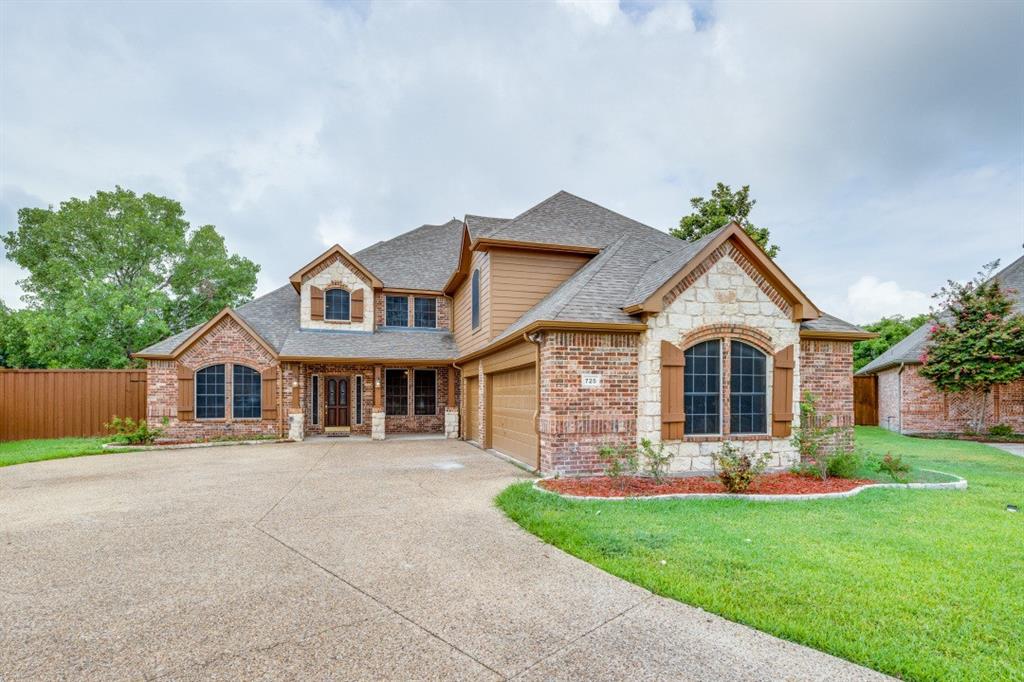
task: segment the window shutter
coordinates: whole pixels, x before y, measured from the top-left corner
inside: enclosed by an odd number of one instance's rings
[[[351,316],[350,318],[352,322],[360,322],[363,320],[364,312],[364,290],[360,287],[351,293]]]
[[[278,415],[278,394],[277,389],[278,383],[276,366],[263,371],[261,374],[261,403],[262,419],[267,420],[276,420]]]
[[[194,373],[191,369],[179,363],[177,366],[178,390],[178,406],[177,404],[178,418],[181,421],[191,421],[194,417]]]
[[[791,435],[791,427],[793,419],[793,386],[794,346],[790,345],[774,355],[773,370],[772,399],[772,437],[787,437]]]
[[[311,320],[324,320],[324,294],[323,290],[312,285],[310,288],[311,314]]]
[[[684,391],[684,373],[685,357],[683,351],[667,341],[662,341],[661,346],[661,436],[663,441],[670,440],[678,440],[683,438],[685,422],[683,395]]]

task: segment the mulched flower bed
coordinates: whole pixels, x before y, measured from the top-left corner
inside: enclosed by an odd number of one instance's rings
[[[638,496],[638,497],[669,494],[722,493],[727,492],[723,484],[715,478],[695,477],[683,477],[671,478],[659,485],[651,479],[638,477],[626,479],[624,490],[620,483],[605,476],[596,477],[553,479],[540,481],[539,485],[548,490],[569,495],[607,497]],[[758,478],[744,494],[780,495],[785,494],[814,494],[844,492],[876,481],[864,479],[851,479],[831,478],[826,481],[786,472],[765,474]]]

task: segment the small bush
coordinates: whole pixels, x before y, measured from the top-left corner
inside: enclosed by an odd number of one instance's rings
[[[633,447],[628,445],[613,446],[609,445],[602,445],[598,452],[599,458],[605,462],[605,475],[615,481],[621,491],[625,489],[627,477],[635,476],[639,468],[639,459],[637,450]]]
[[[857,453],[851,450],[851,451],[840,452],[828,457],[826,468],[827,474],[834,477],[851,479],[855,477],[863,462],[863,458]]]
[[[648,438],[641,439],[641,447],[643,458],[645,463],[644,467],[645,473],[658,483],[662,483],[665,479],[667,475],[669,467],[674,456],[671,452],[665,452],[664,445],[660,442],[656,449]]]
[[[147,421],[143,419],[136,421],[129,417],[123,418],[114,416],[110,423],[104,424],[105,429],[113,433],[112,442],[125,445],[134,445],[151,444],[165,431],[161,428],[150,428]]]
[[[906,476],[910,471],[910,465],[904,462],[901,455],[893,455],[888,452],[876,466],[876,471],[880,473],[886,473],[896,481],[901,483],[906,482]]]
[[[1000,424],[992,426],[988,430],[988,435],[999,438],[1008,438],[1013,436],[1014,434],[1013,428],[1008,424]]]
[[[718,477],[730,493],[741,493],[746,491],[767,466],[769,455],[765,454],[755,458],[727,442],[722,445],[721,450],[713,455],[713,461],[718,471]]]

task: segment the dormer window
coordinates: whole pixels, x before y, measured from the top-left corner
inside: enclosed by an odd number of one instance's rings
[[[325,297],[325,308],[324,319],[334,321],[350,321],[350,293],[344,289],[336,288],[326,290],[324,295]]]

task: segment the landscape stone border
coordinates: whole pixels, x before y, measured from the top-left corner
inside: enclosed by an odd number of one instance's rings
[[[238,445],[253,445],[274,444],[294,442],[288,439],[260,439],[258,440],[218,441],[195,443],[184,443],[161,445],[126,445],[111,443],[103,444],[102,449],[112,451],[150,451],[215,447]]]
[[[953,474],[929,469],[921,470],[952,477],[957,480],[947,482],[893,483],[876,483],[859,486],[847,491],[827,493],[797,494],[745,494],[723,493],[680,493],[656,495],[621,496],[613,497],[572,495],[561,493],[543,488],[539,484],[546,480],[553,480],[557,477],[547,477],[534,481],[533,486],[536,490],[567,499],[616,501],[635,500],[682,499],[737,499],[763,502],[808,500],[852,497],[865,490],[877,488],[894,488],[940,490],[966,490],[968,486],[967,480]]]

